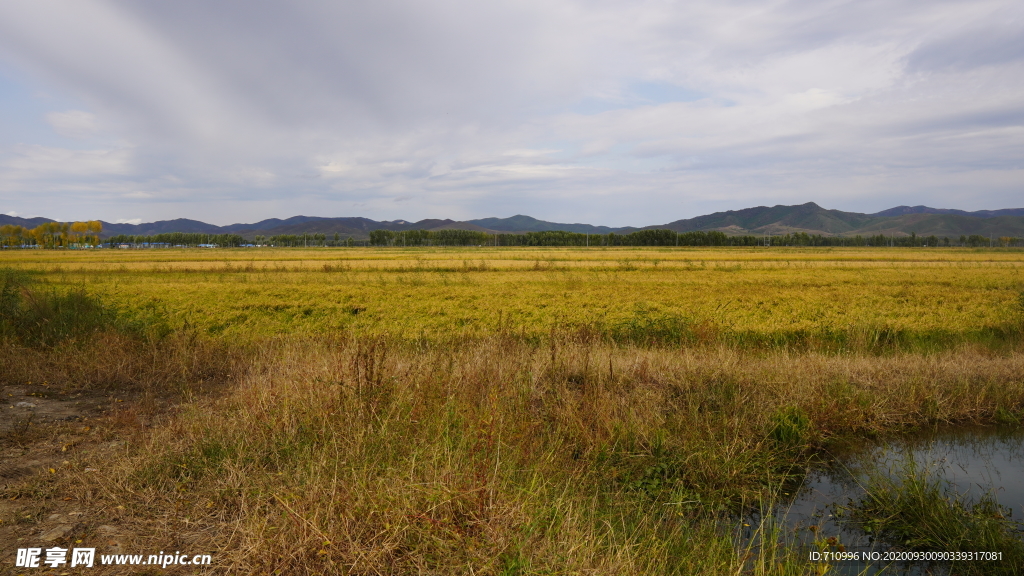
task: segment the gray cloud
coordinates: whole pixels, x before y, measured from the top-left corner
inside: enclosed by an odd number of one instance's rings
[[[530,1],[491,3],[452,0],[421,2],[154,2],[21,0],[0,4],[0,59],[36,86],[80,103],[51,109],[38,118],[38,136],[0,142],[0,210],[109,218],[196,217],[220,223],[302,213],[386,218],[473,217],[519,213],[616,225],[653,223],[756,203],[816,201],[829,206],[870,211],[901,203],[970,208],[1005,208],[1021,185],[1022,18],[1024,9],[1009,0],[940,2],[874,1],[710,2]]]
[[[947,37],[942,37],[926,42],[907,56],[907,67],[910,72],[955,71],[966,71],[985,66],[995,66],[1024,61],[1024,22],[1018,17],[1017,21],[1000,21],[993,18],[991,22],[964,30]]]

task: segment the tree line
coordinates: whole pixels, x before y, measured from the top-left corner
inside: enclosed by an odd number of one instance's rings
[[[254,241],[256,245],[266,245],[280,247],[337,247],[361,245],[365,245],[365,242],[357,242],[350,236],[343,240],[338,232],[331,237],[323,233],[314,233],[312,234],[286,234],[276,235],[268,237],[259,235],[255,236]]]
[[[81,248],[98,246],[101,242],[102,222],[94,220],[79,222],[47,222],[31,229],[18,225],[6,225],[0,226],[0,246],[7,248],[20,247],[63,248]]]
[[[265,236],[257,235],[251,242],[238,234],[166,233],[150,235],[117,235],[101,241],[102,223],[97,221],[63,223],[49,222],[31,229],[15,225],[0,226],[0,246],[5,248],[20,247],[39,248],[132,247],[230,247],[251,246],[302,247],[349,247],[359,245],[386,246],[565,246],[569,247],[602,246],[814,246],[832,247],[847,246],[880,247],[958,246],[963,247],[1024,247],[1022,238],[1006,236],[961,235],[957,238],[911,235],[905,236],[881,235],[848,237],[816,235],[799,232],[781,235],[747,235],[731,236],[719,231],[695,231],[679,233],[666,229],[636,231],[626,234],[592,234],[558,231],[495,234],[471,230],[418,230],[396,231],[380,229],[370,232],[368,242],[322,233]]]
[[[910,235],[906,236],[882,235],[849,237],[816,235],[799,232],[782,235],[768,235],[764,236],[746,235],[731,236],[719,231],[695,231],[679,233],[666,229],[636,231],[626,234],[592,234],[557,231],[494,234],[469,230],[421,230],[395,231],[379,229],[371,232],[369,243],[374,246],[635,246],[815,246],[834,247],[847,246],[880,247],[960,246],[964,247],[1023,246],[1024,242],[1021,238],[1003,236],[998,238],[978,235],[961,235],[957,240],[946,237]]]
[[[105,241],[109,247],[151,248],[162,247],[232,247],[255,246],[296,247],[328,247],[355,246],[356,242],[350,237],[343,239],[336,233],[331,237],[323,233],[291,235],[284,234],[271,236],[255,235],[251,241],[238,234],[169,233],[168,233],[151,235],[121,235],[113,236]]]
[[[249,244],[245,238],[237,234],[211,234],[174,232],[149,235],[127,235],[123,234],[112,236],[103,243],[112,248],[125,247],[139,248],[176,247],[239,247]]]
[[[721,232],[692,232],[681,234],[668,230],[645,230],[623,235],[612,233],[603,235],[556,231],[493,234],[481,231],[454,230],[413,230],[405,231],[375,230],[370,233],[369,243],[374,246],[557,246],[672,246],[676,245],[713,246],[745,245],[735,243],[736,237],[731,237]]]

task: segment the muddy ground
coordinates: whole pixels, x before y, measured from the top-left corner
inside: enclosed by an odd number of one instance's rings
[[[119,393],[69,391],[38,384],[0,387],[0,536],[0,574],[67,574],[84,573],[80,568],[59,567],[21,568],[15,567],[17,548],[51,548],[96,547],[96,553],[140,553],[126,549],[132,530],[118,521],[118,507],[97,497],[91,490],[73,490],[74,483],[60,482],[62,476],[96,472],[123,450],[134,432],[149,425],[170,407],[167,402]],[[107,574],[119,572],[97,568],[83,571],[89,574]],[[145,572],[127,570],[120,573],[140,574]]]

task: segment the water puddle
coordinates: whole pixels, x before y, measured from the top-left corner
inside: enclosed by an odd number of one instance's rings
[[[883,561],[886,552],[896,552],[902,548],[879,540],[850,519],[850,507],[865,497],[865,488],[873,474],[897,480],[912,460],[916,469],[940,478],[945,489],[963,495],[968,502],[976,502],[990,493],[1006,509],[1011,520],[1024,521],[1024,430],[959,428],[936,430],[893,441],[857,447],[839,456],[830,468],[809,472],[800,491],[775,512],[775,518],[784,518],[785,538],[800,545],[806,554],[826,550],[859,553],[859,561],[848,560],[832,564],[840,574],[950,574],[949,564],[940,563],[910,562],[891,563]],[[864,557],[880,559],[865,562]]]

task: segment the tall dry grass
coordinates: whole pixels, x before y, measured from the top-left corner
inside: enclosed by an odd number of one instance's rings
[[[138,338],[134,335],[111,331],[104,331],[91,334],[82,340],[70,341],[43,348],[29,346],[7,339],[0,339],[0,386],[13,386],[45,383],[59,389],[146,393],[164,396],[191,397],[204,391],[221,387],[234,379],[233,375],[243,371],[244,350],[225,343],[181,333],[157,339]]]
[[[122,458],[80,478],[107,506],[114,522],[137,526],[138,548],[216,549],[217,574],[620,574],[795,574],[815,570],[784,548],[746,549],[735,536],[736,515],[798,481],[808,460],[838,441],[933,423],[1019,418],[1024,406],[1024,355],[966,348],[941,355],[842,356],[801,353],[747,354],[732,348],[666,349],[623,347],[561,339],[539,348],[513,338],[415,345],[381,339],[290,338],[265,341],[252,349],[230,392],[189,404],[164,427],[142,433]]]

